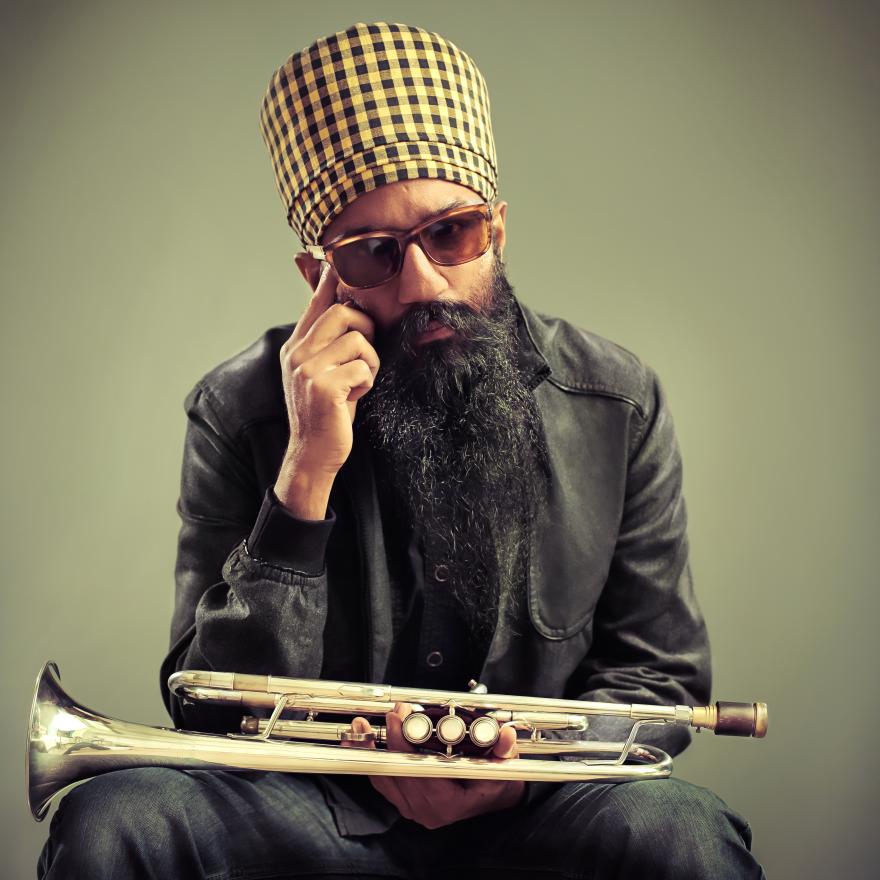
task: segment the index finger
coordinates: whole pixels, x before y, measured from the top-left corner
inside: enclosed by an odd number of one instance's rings
[[[311,328],[315,321],[336,301],[336,290],[338,278],[330,263],[324,262],[320,278],[310,299],[293,332],[293,339],[301,339]]]
[[[386,714],[386,738],[389,749],[406,752],[416,752],[417,748],[404,737],[402,730],[404,720],[413,712],[412,704],[397,702],[394,706],[392,711]]]

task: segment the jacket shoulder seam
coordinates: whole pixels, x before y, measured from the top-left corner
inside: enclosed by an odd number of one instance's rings
[[[650,404],[649,395],[642,397],[644,392],[650,388],[650,369],[638,355],[617,343],[575,326],[564,320],[528,309],[520,302],[520,307],[526,332],[531,343],[551,370],[546,379],[561,390],[577,394],[602,396],[620,401],[632,406],[642,420],[646,419]],[[547,341],[539,343],[538,327],[556,324],[567,336],[567,343],[573,346],[571,353],[583,356],[591,350],[599,357],[610,356],[613,351],[617,352],[616,356],[628,374],[627,380],[609,384],[602,375],[592,378],[590,369],[571,369],[572,365],[559,363],[555,346]]]
[[[564,391],[576,394],[600,396],[621,401],[633,407],[642,419],[646,418],[644,406],[632,398],[616,390],[612,387],[598,383],[578,383],[564,382],[558,379],[552,373],[547,377],[547,381]]]
[[[205,399],[205,404],[215,418],[218,426],[222,429],[222,433],[231,440],[233,436],[228,429],[220,415],[221,403],[211,386],[207,383],[206,378],[203,378],[196,383],[196,387]]]
[[[247,456],[244,452],[240,439],[241,432],[231,432],[221,415],[222,404],[204,377],[196,383],[195,389],[199,391],[204,400],[204,405],[214,419],[214,428],[219,438],[225,443],[238,464],[247,470]]]

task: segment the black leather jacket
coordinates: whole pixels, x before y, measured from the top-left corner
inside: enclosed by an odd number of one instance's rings
[[[680,457],[666,401],[654,372],[630,352],[598,336],[520,306],[520,364],[528,370],[545,427],[553,474],[548,504],[535,523],[526,604],[516,629],[499,624],[480,678],[490,691],[632,703],[704,704],[710,693],[709,651],[705,626],[692,589]],[[223,711],[181,706],[169,695],[164,681],[174,669],[192,668],[382,682],[392,640],[389,577],[369,452],[360,441],[337,477],[330,500],[336,521],[302,524],[271,503],[270,492],[289,436],[279,368],[279,350],[292,327],[273,328],[249,348],[204,376],[186,399],[188,422],[179,506],[181,518],[172,647],[162,669],[163,696],[177,724],[207,730],[232,724]],[[675,754],[689,742],[688,730],[670,725],[639,736]],[[614,739],[613,725],[597,724],[593,736]]]

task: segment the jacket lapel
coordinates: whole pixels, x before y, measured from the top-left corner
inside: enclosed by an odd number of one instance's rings
[[[379,502],[370,450],[365,438],[356,431],[352,453],[340,473],[351,498],[360,555],[361,583],[363,591],[363,602],[367,617],[366,625],[367,645],[367,681],[379,683],[384,681],[391,650],[393,634],[391,612],[390,581]]]

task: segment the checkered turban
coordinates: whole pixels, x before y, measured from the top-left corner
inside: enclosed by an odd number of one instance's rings
[[[325,227],[355,197],[390,182],[418,178],[439,178],[461,183],[491,201],[497,194],[496,157],[490,122],[489,98],[485,82],[471,58],[437,34],[400,24],[359,24],[320,40],[290,57],[272,76],[261,110],[261,130],[272,159],[276,180],[289,222],[304,244],[318,244]]]

